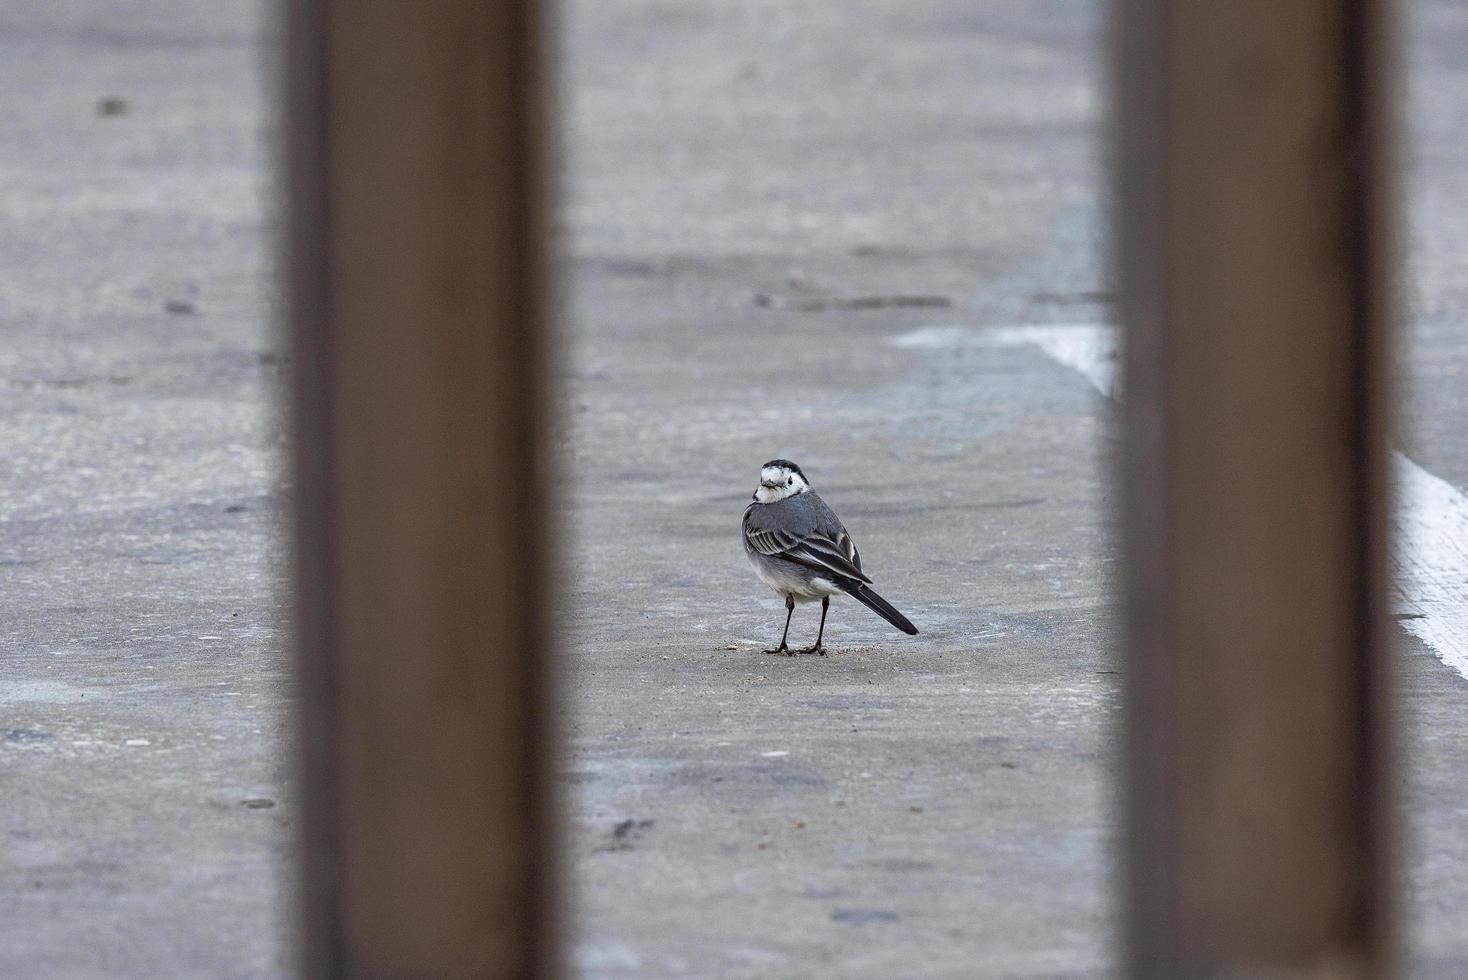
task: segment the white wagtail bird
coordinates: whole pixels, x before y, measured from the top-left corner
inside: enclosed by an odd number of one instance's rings
[[[787,460],[775,459],[761,466],[760,483],[743,515],[742,535],[745,552],[758,577],[785,600],[787,618],[780,645],[766,654],[824,653],[822,638],[830,597],[843,592],[857,599],[888,622],[911,636],[919,631],[906,617],[870,588],[871,579],[862,571],[860,556],[846,528],[827,504],[812,490],[799,466]],[[821,625],[815,645],[792,652],[786,643],[795,602],[822,601]]]

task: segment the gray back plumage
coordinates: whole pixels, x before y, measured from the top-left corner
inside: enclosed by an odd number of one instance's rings
[[[812,489],[770,504],[752,503],[747,510],[746,524],[753,531],[781,530],[803,538],[811,534],[823,534],[833,538],[846,533],[845,527],[828,505]]]
[[[752,503],[744,510],[743,531],[746,546],[764,555],[784,558],[864,582],[871,581],[861,570],[860,556],[847,530],[831,508],[812,489],[770,504]]]

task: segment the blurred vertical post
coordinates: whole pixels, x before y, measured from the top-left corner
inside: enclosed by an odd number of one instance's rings
[[[290,0],[286,3],[288,204],[285,270],[293,345],[301,720],[306,976],[542,976],[553,972],[548,756],[547,482],[543,452],[547,395],[540,30],[535,0]]]
[[[1388,679],[1385,646],[1389,280],[1386,0],[1221,3],[1210,0],[1117,0],[1119,261],[1125,329],[1124,460],[1128,628],[1126,972],[1137,977],[1377,977],[1390,973]]]

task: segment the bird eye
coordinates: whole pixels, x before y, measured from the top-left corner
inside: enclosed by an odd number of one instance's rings
[[[793,485],[793,476],[789,477],[787,477],[787,486]]]

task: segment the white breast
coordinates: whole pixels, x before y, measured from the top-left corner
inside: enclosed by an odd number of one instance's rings
[[[747,551],[747,556],[759,579],[780,596],[792,595],[799,601],[811,601],[825,597],[839,594],[840,590],[828,579],[816,576],[786,562],[772,559],[753,551]]]

